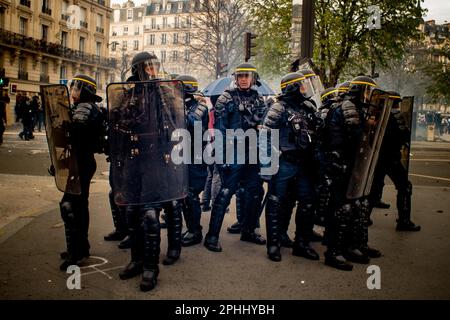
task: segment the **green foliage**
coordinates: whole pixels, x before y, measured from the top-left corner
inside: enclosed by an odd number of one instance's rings
[[[264,77],[270,78],[277,77],[288,72],[290,62],[290,51],[289,46],[291,39],[292,0],[248,0],[246,3],[246,10],[251,32],[259,36],[254,40],[257,45],[256,49],[257,55],[249,61],[257,66],[260,74]]]

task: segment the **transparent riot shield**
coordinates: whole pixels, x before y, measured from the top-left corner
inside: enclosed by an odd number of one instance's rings
[[[68,88],[64,85],[47,85],[41,87],[42,104],[45,111],[45,123],[47,140],[52,164],[55,170],[55,182],[58,189],[63,192],[73,194],[81,194],[81,189],[76,152],[71,143],[70,127],[72,122],[70,114],[70,106]]]
[[[411,140],[411,136],[413,120],[413,115],[414,97],[404,97],[401,102],[400,107],[401,116],[404,118],[406,127],[409,132],[409,138],[407,142],[402,145],[401,152],[401,163],[405,168],[407,173],[408,171],[409,173],[410,152]]]
[[[373,176],[388,120],[393,101],[388,98],[388,93],[375,88],[371,95],[369,107],[366,111],[365,123],[357,151],[346,195],[348,199],[355,199],[367,196],[370,192]]]
[[[183,90],[181,81],[155,81],[124,83],[110,83],[107,88],[107,100],[109,116],[110,161],[115,203],[119,205],[133,205],[152,204],[184,198],[187,194],[188,182],[187,164],[175,164],[171,157],[172,150],[180,141],[172,141],[172,135],[176,136],[179,129],[186,129]]]

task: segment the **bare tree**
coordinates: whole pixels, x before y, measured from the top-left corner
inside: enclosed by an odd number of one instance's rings
[[[191,40],[186,45],[190,50],[193,63],[197,64],[209,71],[211,77],[218,78],[221,74],[222,65],[232,66],[242,59],[243,49],[242,45],[244,33],[247,27],[243,7],[243,2],[240,0],[205,0],[199,3],[199,12],[191,15],[194,31],[191,36]]]
[[[119,69],[121,82],[125,82],[127,78],[127,75],[131,69],[131,55],[126,53],[125,52],[124,48],[121,48],[122,55],[121,53],[121,55]]]

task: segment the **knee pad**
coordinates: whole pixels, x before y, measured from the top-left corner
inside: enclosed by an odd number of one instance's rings
[[[221,189],[215,200],[216,203],[219,204],[223,205],[229,200],[230,196],[230,191],[228,188],[225,188]]]
[[[158,230],[160,226],[159,217],[159,211],[153,208],[146,208],[143,213],[143,221],[144,229],[149,230],[147,231],[153,232]]]
[[[61,216],[63,220],[65,223],[69,223],[73,222],[75,218],[74,213],[73,206],[71,202],[67,201],[62,201],[64,202],[60,202],[60,208]]]
[[[352,213],[351,206],[349,203],[345,204],[337,210],[335,212],[335,218],[341,221],[347,222],[348,221],[349,221],[351,213]]]

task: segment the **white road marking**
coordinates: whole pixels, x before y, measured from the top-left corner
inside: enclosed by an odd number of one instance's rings
[[[450,181],[450,179],[448,178],[439,177],[431,176],[424,175],[414,174],[410,173],[409,175],[411,176],[424,177],[422,178],[434,179],[446,181]]]

